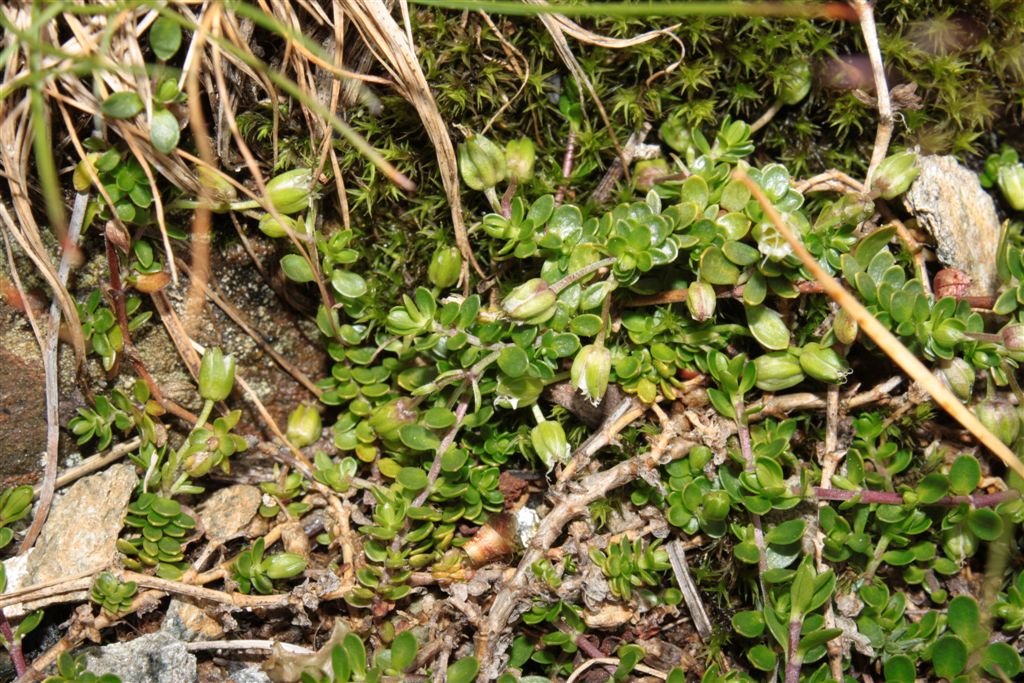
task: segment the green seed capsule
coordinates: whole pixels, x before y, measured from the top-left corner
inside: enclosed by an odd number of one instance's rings
[[[318,441],[322,432],[321,416],[314,406],[306,404],[301,404],[291,412],[288,418],[286,436],[289,442],[298,448],[302,448]]]
[[[823,382],[834,384],[842,383],[850,372],[850,368],[843,357],[830,347],[822,347],[818,342],[810,342],[804,346],[800,353],[799,360],[801,368],[808,376]]]
[[[290,578],[299,574],[306,568],[306,560],[301,556],[295,553],[281,553],[265,558],[262,562],[262,567],[267,576],[272,579],[281,579]]]
[[[580,390],[592,403],[596,404],[600,402],[606,392],[609,380],[611,364],[611,355],[609,350],[602,345],[590,344],[581,348],[573,362],[570,373],[573,386]]]
[[[1004,166],[998,170],[997,183],[1004,197],[1014,210],[1020,211],[1024,209],[1024,164],[1018,163],[1012,165]]]
[[[435,251],[428,269],[428,277],[432,284],[442,290],[451,287],[457,283],[461,272],[462,258],[458,249],[453,246],[448,247],[440,247]]]
[[[502,303],[502,308],[507,316],[515,320],[526,320],[540,316],[553,309],[558,297],[545,280],[541,278],[533,278],[513,289],[506,297]]]
[[[793,64],[787,73],[781,78],[779,97],[782,102],[788,105],[795,105],[804,99],[809,93],[812,82],[810,65],[805,61],[800,61]]]
[[[222,401],[229,396],[233,385],[236,363],[233,355],[224,355],[219,347],[207,349],[202,358],[199,377],[199,389],[202,399],[214,401]]]
[[[506,145],[505,156],[508,176],[519,183],[527,182],[533,178],[536,155],[535,146],[532,140],[524,137],[518,140],[511,140]]]
[[[696,281],[687,290],[686,302],[687,308],[694,320],[698,322],[704,322],[713,316],[716,308],[717,301],[717,297],[713,286],[705,282]]]
[[[944,362],[935,370],[935,374],[940,380],[956,397],[965,402],[971,399],[976,376],[975,369],[963,359],[956,357],[948,361]]]
[[[833,332],[836,338],[840,343],[848,345],[853,343],[856,339],[859,331],[859,326],[856,320],[844,309],[840,309],[835,318],[833,325]]]
[[[719,521],[723,520],[728,516],[731,505],[731,501],[727,492],[722,490],[715,490],[707,493],[704,497],[702,505],[703,515],[706,520],[713,521]]]
[[[460,172],[465,183],[472,189],[481,190],[492,188],[500,182],[505,179],[507,170],[504,151],[493,142],[484,136],[477,135],[470,137],[458,146],[458,155]]]
[[[755,386],[763,391],[774,392],[781,391],[792,387],[805,380],[805,376],[799,360],[786,351],[779,351],[765,354],[754,359],[753,362],[757,371]]]
[[[547,420],[534,427],[531,433],[531,439],[535,452],[549,470],[557,463],[564,463],[568,461],[571,451],[562,425],[555,421]]]
[[[266,213],[261,218],[258,225],[259,230],[269,237],[274,238],[279,238],[284,237],[288,234],[285,225],[294,233],[301,235],[305,234],[305,227],[303,222],[290,217],[286,215],[280,215],[286,224],[284,225],[280,222],[270,214]]]
[[[311,170],[299,168],[283,173],[270,180],[267,184],[268,197],[277,211],[286,214],[298,213],[308,207],[313,179]]]
[[[1011,445],[1017,438],[1020,432],[1021,422],[1016,410],[1009,402],[997,399],[988,399],[978,403],[974,407],[975,414],[985,427],[1007,445]]]
[[[904,193],[909,187],[920,171],[917,165],[917,155],[913,151],[907,150],[887,157],[879,164],[874,182],[875,188],[881,197],[887,199],[892,199]]]

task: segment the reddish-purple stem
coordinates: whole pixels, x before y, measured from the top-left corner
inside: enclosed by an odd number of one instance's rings
[[[25,662],[24,655],[20,641],[15,641],[13,633],[5,613],[0,608],[0,631],[9,644],[11,658],[18,676],[23,675],[27,667]]]
[[[892,492],[864,490],[846,490],[818,487],[813,487],[813,494],[818,500],[837,501],[845,501],[857,498],[861,502],[867,504],[879,504],[902,505],[907,502],[901,494]],[[957,495],[947,496],[927,505],[931,506],[950,507],[962,504],[969,504],[976,508],[993,507],[1004,502],[1019,499],[1020,493],[1014,490],[985,494],[976,494],[969,496]]]
[[[575,153],[576,135],[575,130],[571,129],[568,137],[565,155],[562,168],[563,182],[559,187],[554,199],[556,205],[560,205],[565,195],[567,183],[572,171]]]
[[[791,619],[788,625],[788,640],[789,640],[785,673],[785,683],[798,683],[802,663],[798,648],[802,623],[802,619]]]

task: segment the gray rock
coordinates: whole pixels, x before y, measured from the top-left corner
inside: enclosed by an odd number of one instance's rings
[[[125,642],[108,645],[86,654],[88,670],[97,675],[112,673],[120,677],[123,683],[195,683],[197,679],[197,658],[187,651],[184,643],[164,632],[157,632]]]
[[[208,537],[211,541],[224,541],[232,537],[245,528],[256,514],[262,498],[261,492],[254,486],[239,484],[219,490],[210,496],[200,509],[200,516]]]
[[[224,630],[220,623],[215,619],[211,617],[201,608],[189,602],[175,598],[170,601],[167,611],[161,626],[161,630],[182,641],[189,642],[218,639],[223,636]]]
[[[115,557],[115,544],[122,527],[131,494],[138,481],[134,466],[128,463],[119,463],[98,474],[84,478],[72,485],[65,495],[55,501],[28,562],[26,584],[31,585],[99,570],[109,565]]]
[[[972,279],[968,294],[981,296],[995,294],[998,282],[995,259],[1001,228],[992,198],[981,186],[976,175],[961,165],[951,156],[924,156],[919,159],[921,172],[904,197],[905,205],[936,240],[938,258],[944,265],[964,272]]]
[[[231,673],[225,683],[271,683],[269,676],[257,665],[248,665],[248,666],[238,669]]]

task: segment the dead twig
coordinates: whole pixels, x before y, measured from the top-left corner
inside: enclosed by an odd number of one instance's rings
[[[696,585],[689,570],[684,547],[680,541],[677,539],[670,542],[666,547],[675,578],[680,587],[686,604],[698,634],[705,643],[709,642],[713,632],[712,625],[705,608]]]
[[[866,0],[853,0],[853,8],[858,18],[872,68],[879,114],[879,119],[874,146],[864,184],[865,191],[870,192],[876,170],[886,155],[893,130],[893,119],[892,106],[879,44],[873,12],[873,3]]]
[[[687,421],[682,415],[676,415],[649,451],[607,469],[584,478],[544,518],[512,577],[501,586],[476,637],[476,653],[481,665],[481,680],[487,681],[497,677],[503,669],[501,662],[505,648],[510,644],[510,639],[501,637],[510,620],[516,613],[521,595],[527,585],[532,565],[543,557],[568,522],[586,511],[589,504],[607,495],[610,491],[636,479],[641,473],[682,457],[699,444],[695,441],[678,437]]]

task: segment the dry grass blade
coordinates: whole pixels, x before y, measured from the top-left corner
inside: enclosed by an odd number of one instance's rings
[[[920,360],[871,314],[868,310],[833,277],[822,268],[791,229],[787,226],[762,189],[741,169],[737,169],[733,175],[748,188],[778,231],[783,237],[803,264],[827,293],[856,320],[862,330],[898,365],[914,380],[920,384],[936,402],[1011,469],[1024,478],[1024,463],[942,384]]]
[[[459,178],[455,150],[443,119],[416,56],[415,49],[382,0],[354,0],[348,6],[349,14],[367,45],[395,81],[397,89],[417,110],[435,149],[442,181],[450,206],[457,245],[466,260],[480,276],[485,276],[473,254],[462,213]]]

